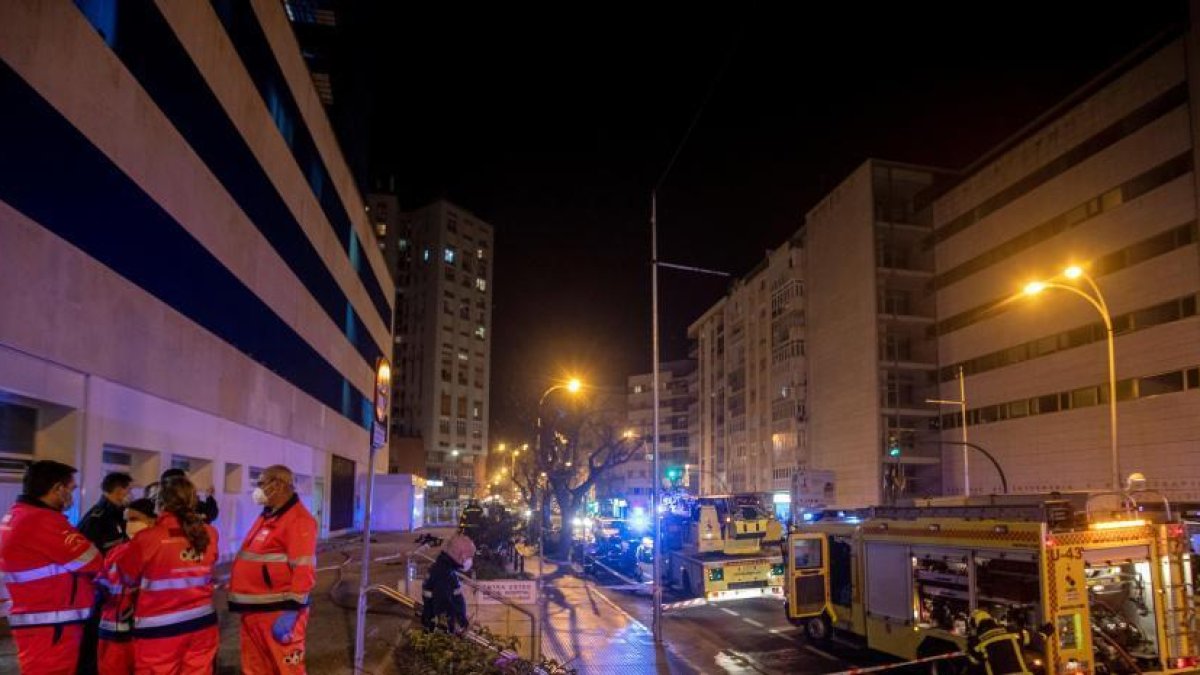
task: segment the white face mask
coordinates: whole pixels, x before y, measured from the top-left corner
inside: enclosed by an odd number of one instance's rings
[[[464,572],[470,571],[473,565],[473,558],[469,558],[465,560],[462,566]]]
[[[141,521],[131,521],[126,524],[126,530],[127,534],[130,539],[134,538],[139,533],[149,527],[149,524]]]
[[[256,487],[252,494],[252,498],[255,503],[261,506],[267,505],[269,500],[264,490],[260,487]]]

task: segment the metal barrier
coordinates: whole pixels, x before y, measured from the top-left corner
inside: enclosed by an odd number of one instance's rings
[[[538,616],[509,599],[479,584],[473,579],[464,573],[456,570],[455,573],[460,581],[476,591],[517,612],[527,617],[530,623],[531,631],[531,638],[533,643],[530,653],[536,659],[542,657],[541,640],[541,628]],[[425,554],[426,544],[422,546],[405,556],[406,565],[405,578],[406,591],[411,589],[411,583],[414,579],[412,560],[415,556],[433,564],[435,559]],[[538,600],[540,606],[541,593],[539,589]]]

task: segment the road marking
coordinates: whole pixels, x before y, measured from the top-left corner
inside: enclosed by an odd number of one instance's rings
[[[718,609],[722,610],[721,611],[733,616],[739,616],[741,615],[737,612],[733,610],[723,607],[722,607]]]
[[[810,645],[806,645],[805,648],[806,650],[823,658],[827,660],[834,661],[838,661],[838,658],[820,649]]]
[[[743,618],[743,621],[750,624],[761,628],[765,628],[765,624],[762,623],[754,619],[748,618]]]
[[[769,629],[769,633],[778,635],[785,633],[799,630],[800,629],[794,626],[789,625],[785,626],[774,628]]]

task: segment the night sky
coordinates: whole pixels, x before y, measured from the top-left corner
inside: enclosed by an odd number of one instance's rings
[[[493,439],[512,433],[518,407],[528,407],[552,378],[571,370],[594,382],[619,385],[628,374],[650,370],[649,194],[714,79],[723,71],[693,135],[658,193],[661,259],[744,274],[798,228],[810,207],[868,156],[960,169],[1138,46],[1186,19],[1185,2],[997,3],[990,10],[974,4],[842,3],[821,9],[814,3],[686,3],[649,7],[650,3],[568,3],[517,11],[511,3],[469,5],[381,2],[364,33],[371,46],[371,170],[375,180],[391,176],[406,209],[443,195],[494,225],[496,244],[492,398]],[[686,356],[686,326],[723,293],[727,281],[663,272],[663,359]]]

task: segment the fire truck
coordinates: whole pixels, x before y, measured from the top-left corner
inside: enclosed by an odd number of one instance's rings
[[[1046,624],[1053,628],[1042,651],[1027,654],[1027,663],[1044,674],[1200,673],[1200,640],[1192,563],[1185,524],[1164,500],[1151,501],[1131,493],[924,499],[908,505],[822,513],[796,526],[787,541],[787,616],[811,641],[846,640],[908,661],[964,650],[970,614],[981,608],[1012,629],[1023,628],[1033,633]],[[942,674],[966,665],[963,659],[940,664]]]
[[[742,494],[685,498],[674,504],[663,519],[663,538],[667,555],[666,583],[692,597],[703,598],[711,602],[753,597],[783,597],[784,566],[782,556],[783,526],[764,507],[758,496]]]

